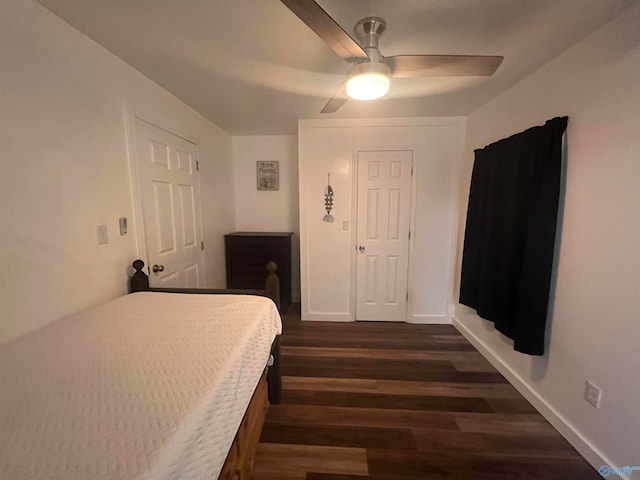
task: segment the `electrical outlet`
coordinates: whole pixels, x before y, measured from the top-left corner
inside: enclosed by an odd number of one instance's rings
[[[585,390],[584,397],[587,402],[596,408],[599,408],[601,397],[602,390],[597,386],[590,381],[586,381],[586,385]]]
[[[97,237],[98,243],[99,245],[108,244],[109,242],[107,226],[105,225],[100,225],[98,226],[97,227]]]

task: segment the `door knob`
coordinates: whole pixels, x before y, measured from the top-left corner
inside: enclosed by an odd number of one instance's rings
[[[365,249],[366,248],[362,245],[361,244],[358,248],[360,252],[360,253],[364,253]]]
[[[152,270],[154,273],[163,272],[165,268],[164,265],[159,265],[155,264],[154,266],[153,264]]]

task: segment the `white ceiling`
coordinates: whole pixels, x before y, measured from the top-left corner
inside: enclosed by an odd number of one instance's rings
[[[296,134],[298,119],[346,117],[454,116],[468,114],[631,6],[631,0],[318,0],[319,4],[351,35],[354,24],[363,16],[376,15],[386,19],[387,29],[381,40],[380,49],[384,55],[411,54],[463,54],[504,55],[504,62],[493,77],[465,77],[393,79],[390,93],[386,98],[371,102],[348,101],[337,113],[320,115],[320,110],[344,79],[348,66],[305,25],[278,0],[38,0],[45,6],[233,135]]]

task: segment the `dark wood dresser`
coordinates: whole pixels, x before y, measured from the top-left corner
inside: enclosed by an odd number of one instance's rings
[[[291,302],[292,282],[291,248],[292,232],[236,232],[225,235],[226,268],[227,288],[236,289],[259,289],[264,288],[265,266],[269,261],[275,261],[278,266],[277,274],[280,279],[280,290],[281,312],[285,313],[288,309]]]

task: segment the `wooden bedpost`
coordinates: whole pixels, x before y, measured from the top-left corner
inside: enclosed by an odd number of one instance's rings
[[[279,278],[275,273],[278,267],[275,261],[271,261],[267,263],[266,268],[268,272],[265,282],[265,289],[267,296],[273,300],[277,308],[280,312],[280,282]]]
[[[271,354],[273,358],[273,363],[269,366],[267,374],[268,386],[268,396],[271,404],[281,404],[282,390],[280,364],[280,336],[276,336],[271,348]]]
[[[273,363],[269,366],[267,375],[268,383],[268,393],[269,399],[272,404],[280,404],[282,393],[280,367],[280,338],[278,335],[273,342],[271,350],[271,355],[273,359]],[[268,274],[265,283],[265,289],[266,293],[274,302],[278,310],[282,316],[280,301],[280,282],[279,278],[275,273],[277,266],[276,262],[270,261],[267,265]]]
[[[141,291],[145,291],[149,290],[149,278],[142,270],[145,264],[142,260],[138,259],[131,263],[135,271],[133,275],[130,280],[130,290],[132,293]]]

